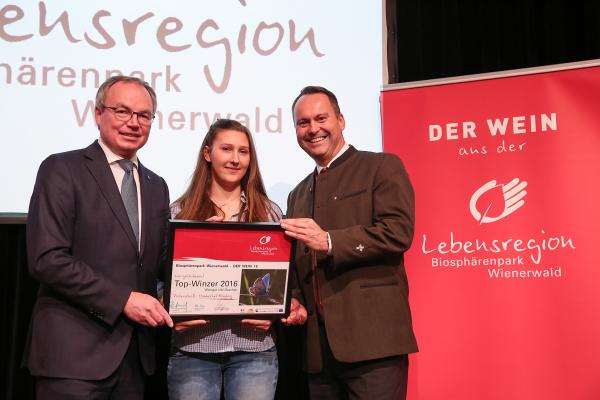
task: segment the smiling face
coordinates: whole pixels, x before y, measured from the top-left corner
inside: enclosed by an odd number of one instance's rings
[[[115,114],[112,110],[102,107],[95,108],[95,119],[100,131],[100,135],[103,141],[111,151],[120,156],[126,158],[131,158],[136,155],[137,150],[144,146],[148,139],[151,127],[150,125],[140,125],[137,116],[133,114],[132,118],[125,122],[117,119]],[[124,108],[130,111],[153,114],[153,105],[151,96],[143,86],[132,82],[117,82],[108,89],[104,105],[108,107]]]
[[[342,132],[345,127],[345,121],[342,114],[336,115],[334,108],[326,95],[321,93],[304,95],[299,98],[294,108],[294,118],[297,137],[297,141],[303,150],[321,166],[326,166],[345,144],[344,138]]]
[[[251,157],[249,140],[245,133],[235,130],[221,130],[216,135],[211,147],[205,146],[203,150],[203,154],[206,161],[212,164],[212,174],[213,182],[224,188],[230,189],[241,185],[241,182],[247,172]]]

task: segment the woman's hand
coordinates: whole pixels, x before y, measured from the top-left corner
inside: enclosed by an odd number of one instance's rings
[[[242,325],[257,331],[261,331],[265,332],[269,330],[272,325],[273,321],[271,320],[260,320],[248,319],[244,319],[240,321]]]
[[[216,215],[211,217],[206,220],[208,222],[223,222],[224,218],[224,216],[220,216]]]
[[[175,330],[178,332],[183,332],[197,326],[204,325],[210,322],[207,320],[191,320],[189,321],[179,322],[175,324]]]

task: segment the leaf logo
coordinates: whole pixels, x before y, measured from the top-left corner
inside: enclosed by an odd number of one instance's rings
[[[527,181],[520,181],[518,177],[505,184],[498,184],[496,180],[492,180],[486,183],[474,192],[470,200],[470,211],[473,217],[481,224],[495,222],[511,214],[524,205],[525,201],[523,199],[528,192],[524,190],[527,185]]]

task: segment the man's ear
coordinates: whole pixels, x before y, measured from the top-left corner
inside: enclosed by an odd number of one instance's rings
[[[345,129],[345,119],[342,113],[340,113],[338,117],[338,121],[342,131]]]
[[[100,121],[102,113],[102,110],[99,108],[101,107],[95,107],[94,111],[94,115],[95,119],[98,129],[99,129]]]

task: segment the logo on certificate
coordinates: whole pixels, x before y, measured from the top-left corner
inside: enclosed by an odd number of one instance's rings
[[[275,254],[279,250],[277,246],[272,244],[270,246],[269,244],[272,238],[270,235],[264,235],[258,238],[258,244],[250,245],[250,253],[257,253],[263,255],[271,256]]]
[[[260,237],[259,242],[261,245],[265,245],[269,243],[271,240],[271,236],[265,236],[267,235]]]

